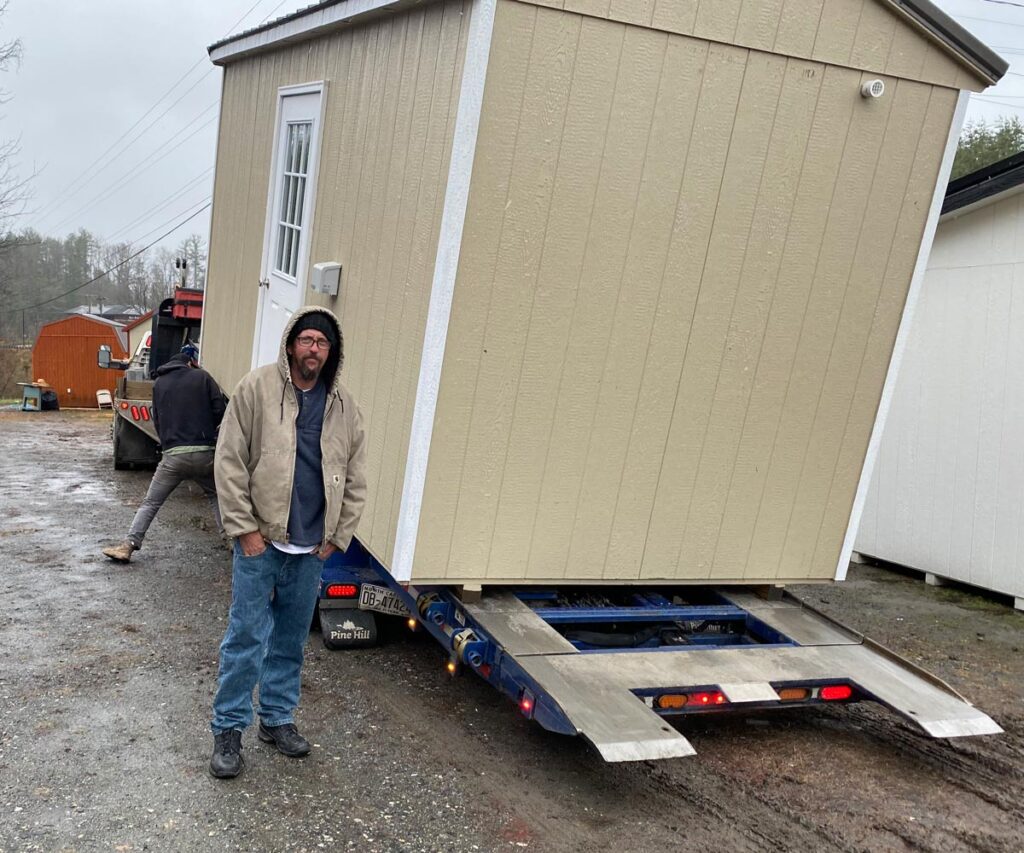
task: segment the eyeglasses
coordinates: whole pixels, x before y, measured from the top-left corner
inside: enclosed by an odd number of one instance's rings
[[[312,348],[316,346],[320,349],[326,350],[330,349],[331,345],[330,341],[325,338],[316,338],[308,335],[306,336],[300,336],[295,339],[298,344],[306,348]]]

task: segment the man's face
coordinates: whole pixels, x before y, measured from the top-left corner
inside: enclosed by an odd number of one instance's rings
[[[329,354],[330,345],[328,340],[322,333],[306,329],[301,331],[292,344],[287,350],[291,364],[297,371],[302,379],[307,382],[317,379]]]

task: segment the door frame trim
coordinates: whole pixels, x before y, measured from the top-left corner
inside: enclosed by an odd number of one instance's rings
[[[279,87],[277,91],[272,144],[259,277],[260,282],[269,276],[270,243],[273,221],[273,204],[277,181],[277,168],[280,156],[281,123],[284,100],[288,97],[311,94],[319,95],[319,110],[313,135],[315,152],[307,180],[306,202],[310,213],[308,221],[309,231],[305,231],[305,243],[300,249],[296,279],[301,295],[301,306],[305,304],[305,293],[308,286],[307,279],[312,246],[312,227],[315,220],[316,201],[328,86],[326,79],[305,83]],[[252,339],[251,368],[255,369],[259,351],[260,335],[266,298],[263,288],[259,286],[255,324]]]

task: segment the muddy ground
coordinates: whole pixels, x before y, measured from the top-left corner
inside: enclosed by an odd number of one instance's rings
[[[548,734],[522,719],[512,705],[473,676],[449,679],[440,652],[429,639],[399,639],[366,652],[327,652],[315,636],[309,643],[299,724],[317,747],[309,759],[289,761],[245,733],[246,773],[228,783],[208,777],[209,711],[230,591],[230,557],[213,531],[199,490],[180,489],[163,509],[131,567],[112,565],[98,552],[124,532],[149,480],[147,472],[113,472],[108,438],[109,414],[78,412],[29,414],[7,410],[0,417],[0,851],[415,850],[459,851],[724,850],[1024,850],[1024,618],[1004,601],[959,589],[928,588],[919,579],[877,568],[855,567],[843,586],[803,588],[805,597],[947,680],[1003,725],[1005,735],[932,742],[882,709],[869,705],[686,721],[682,726],[699,755],[660,763],[606,765],[581,741]]]

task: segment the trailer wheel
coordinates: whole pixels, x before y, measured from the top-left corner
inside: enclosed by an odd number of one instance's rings
[[[158,447],[148,435],[130,425],[121,417],[115,414],[114,422],[112,428],[114,470],[126,470],[141,467],[154,467],[158,461]]]
[[[122,437],[125,427],[123,419],[115,414],[113,422],[111,426],[113,449],[114,470],[127,470],[132,466],[123,459],[124,451]]]

